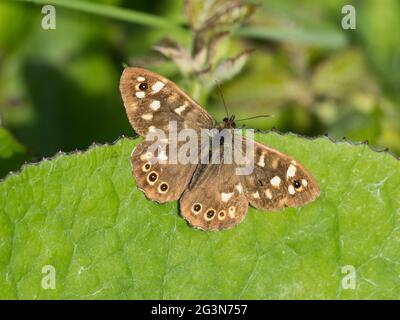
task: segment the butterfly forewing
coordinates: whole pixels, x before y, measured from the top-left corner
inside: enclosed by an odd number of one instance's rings
[[[169,133],[169,125],[172,120],[176,122],[178,131],[184,128],[190,128],[197,129],[214,127],[215,123],[212,117],[192,99],[171,81],[153,72],[140,68],[132,68],[125,69],[121,77],[120,84],[120,89],[124,104],[130,123],[137,133],[144,136],[153,128],[162,129],[165,133]]]

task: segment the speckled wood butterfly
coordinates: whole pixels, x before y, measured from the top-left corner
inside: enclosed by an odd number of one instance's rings
[[[249,203],[256,208],[270,211],[283,209],[285,207],[299,207],[316,199],[320,192],[318,185],[315,180],[301,164],[285,154],[254,141],[253,155],[254,169],[249,175],[237,175],[235,171],[236,165],[232,163],[172,163],[152,160],[161,158],[160,151],[148,152],[152,142],[146,139],[134,148],[131,158],[133,173],[138,186],[149,199],[162,203],[180,199],[180,214],[194,227],[204,230],[219,230],[235,226],[243,220],[247,212]],[[153,130],[159,129],[168,133],[170,121],[176,122],[178,131],[188,128],[198,131],[202,129],[231,129],[235,128],[234,117],[226,118],[219,124],[198,104],[171,81],[157,74],[142,68],[126,68],[121,76],[120,89],[130,123],[137,133],[144,137]],[[168,158],[169,145],[166,141],[166,152],[161,156]],[[185,142],[179,141],[178,148]]]

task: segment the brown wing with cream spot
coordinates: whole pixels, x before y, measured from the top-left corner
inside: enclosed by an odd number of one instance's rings
[[[157,74],[142,68],[126,68],[123,73],[120,80],[120,89],[126,111],[130,122],[132,126],[139,135],[146,136],[150,127],[161,129],[168,134],[168,125],[170,121],[176,121],[178,126],[178,132],[183,128],[191,128],[195,129],[204,128],[210,128],[215,126],[213,118],[198,104],[171,81]]]
[[[180,201],[180,208],[181,214],[193,227],[205,230],[219,230],[233,227],[238,224],[244,219],[248,209],[248,201],[243,192],[243,188],[238,178],[235,174],[235,165],[221,164],[211,164],[207,165],[199,165],[193,177],[193,181],[189,184],[189,189],[185,191]]]
[[[267,210],[279,210],[285,207],[299,207],[311,202],[317,198],[320,192],[319,186],[314,178],[302,165],[292,158],[276,150],[254,141],[254,169],[252,174],[245,176],[240,176],[240,180],[243,185],[245,194],[251,205],[257,208]]]
[[[184,190],[186,189],[196,167],[196,165],[190,164],[172,164],[168,163],[169,145],[161,144],[156,143],[157,147],[154,151],[154,141],[145,141],[137,145],[132,154],[131,159],[133,174],[136,179],[137,187],[142,190],[149,199],[154,200],[160,203],[163,203],[179,199]],[[161,145],[165,145],[165,148],[161,147],[157,148]]]

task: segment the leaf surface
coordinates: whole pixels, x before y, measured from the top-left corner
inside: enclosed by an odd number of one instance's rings
[[[36,165],[25,166],[20,174],[9,177],[0,184],[0,298],[40,299],[55,298],[99,299],[103,298],[144,299],[295,299],[307,298],[334,299],[399,298],[400,275],[400,162],[389,154],[375,152],[365,145],[354,146],[348,143],[334,143],[326,138],[310,140],[291,135],[264,134],[258,133],[256,139],[293,156],[312,172],[320,184],[322,194],[316,201],[302,208],[273,213],[250,209],[244,222],[231,230],[216,232],[205,232],[191,228],[179,215],[177,201],[163,205],[149,201],[135,186],[131,173],[129,157],[138,140],[122,139],[112,146],[96,146],[86,152],[60,156]],[[42,289],[41,282],[49,274],[41,272],[46,265],[53,265],[56,271],[56,289]],[[343,266],[353,266],[356,276],[355,289],[344,289],[348,273],[342,273]]]

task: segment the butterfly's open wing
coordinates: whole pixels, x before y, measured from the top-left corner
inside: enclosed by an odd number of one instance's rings
[[[298,207],[314,200],[319,194],[320,190],[314,178],[305,170],[303,166],[288,156],[278,151],[256,142],[243,139],[243,143],[253,143],[254,169],[247,175],[237,175],[236,164],[216,164],[200,165],[195,172],[188,189],[184,193],[180,201],[180,208],[182,216],[193,226],[205,230],[217,230],[232,227],[243,220],[247,212],[249,202],[254,207],[266,210],[279,210],[285,207]]]
[[[251,205],[257,208],[267,210],[279,210],[285,207],[300,207],[314,200],[319,195],[320,191],[319,187],[315,179],[306,170],[302,165],[292,158],[276,150],[254,141],[254,171],[249,175],[240,176],[240,180],[243,186],[245,194]],[[244,143],[253,143],[251,141],[244,139]]]
[[[137,187],[142,190],[149,199],[162,203],[179,199],[184,190],[186,189],[196,167],[196,165],[190,164],[171,164],[167,162],[165,158],[169,153],[169,145],[165,145],[165,149],[159,147],[153,151],[151,147],[154,141],[144,141],[137,145],[132,154],[131,159],[133,174],[136,179]],[[159,159],[164,160],[164,163]]]
[[[180,133],[183,128],[190,128],[198,131],[202,128],[211,128],[215,126],[213,118],[202,108],[171,81],[153,72],[140,68],[126,68],[121,76],[120,89],[128,117],[132,126],[138,134],[145,136],[149,133],[162,131],[167,139],[172,125],[176,125],[176,132]],[[138,187],[143,190],[148,198],[162,203],[178,199],[186,187],[191,178],[196,166],[191,164],[150,163],[154,159],[158,160],[169,155],[169,145],[161,156],[157,152],[151,152],[147,149],[153,144],[146,141],[138,145],[132,154],[132,160],[133,174],[136,179]]]
[[[121,93],[129,120],[132,126],[139,135],[146,136],[150,128],[156,128],[168,133],[170,121],[176,121],[178,133],[182,128],[190,128],[194,129],[205,128],[211,128],[215,126],[213,118],[200,106],[171,81],[157,74],[145,69],[131,67],[125,69],[120,80],[120,89]]]
[[[239,180],[239,177],[235,175],[235,165],[231,164],[210,164],[206,165],[199,165],[189,186],[189,189],[185,191],[180,201],[180,207],[181,215],[194,227],[204,230],[219,230],[232,227],[240,223],[244,218],[247,212],[248,206],[248,201],[243,192],[243,188]]]
[[[319,188],[315,180],[301,165],[291,158],[273,149],[254,142],[254,171],[245,177],[236,175],[235,165],[223,164],[202,165],[159,163],[159,159],[164,159],[169,153],[169,144],[162,154],[157,150],[150,153],[149,148],[153,141],[145,141],[138,145],[132,155],[133,174],[136,178],[138,187],[144,191],[148,198],[162,203],[180,198],[181,214],[195,227],[208,230],[229,228],[241,222],[245,216],[249,201],[254,207],[269,210],[279,210],[286,206],[298,207],[314,200],[319,194]],[[186,127],[198,131],[202,128],[216,128],[215,123],[211,116],[173,83],[162,76],[141,68],[126,68],[121,78],[120,88],[129,120],[138,134],[145,136],[154,129],[162,130],[167,136],[170,132],[171,122],[176,123],[177,133]],[[156,163],[152,162],[156,158]]]

